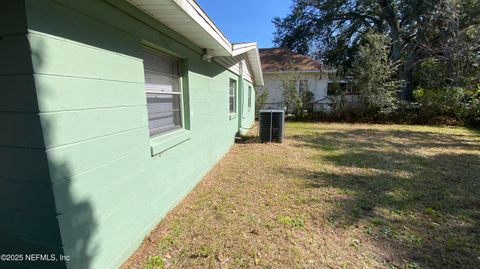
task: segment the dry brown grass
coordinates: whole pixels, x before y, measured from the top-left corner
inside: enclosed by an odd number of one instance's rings
[[[461,128],[449,128],[389,125],[288,123],[285,144],[258,144],[253,137],[244,144],[236,144],[224,158],[203,180],[152,232],[133,256],[124,264],[124,268],[269,268],[480,268],[480,135],[474,131]]]

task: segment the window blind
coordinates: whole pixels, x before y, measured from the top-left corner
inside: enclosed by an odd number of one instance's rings
[[[144,64],[145,88],[147,99],[147,106],[150,136],[155,136],[182,127],[181,100],[180,79],[177,61],[151,49],[145,47],[143,60]]]

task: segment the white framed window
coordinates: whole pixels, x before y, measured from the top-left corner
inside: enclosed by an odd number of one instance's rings
[[[229,86],[229,112],[232,113],[236,113],[236,99],[237,85],[237,81],[233,79],[230,79]]]
[[[299,91],[301,92],[308,91],[308,80],[300,80],[299,85]]]
[[[144,47],[143,52],[143,56],[145,83],[145,88],[147,101],[148,121],[150,138],[174,130],[183,128],[182,109],[183,104],[182,100],[181,79],[179,69],[179,61],[176,59],[150,48]]]
[[[248,108],[251,108],[252,102],[252,87],[250,86],[248,86]]]

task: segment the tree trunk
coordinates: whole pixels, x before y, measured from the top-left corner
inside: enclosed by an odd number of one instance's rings
[[[390,0],[380,0],[379,2],[385,14],[385,20],[390,28],[390,37],[392,41],[392,46],[391,57],[392,62],[396,63],[400,62],[401,58],[401,44],[400,27],[397,15],[395,11],[395,3]],[[411,66],[407,65],[405,62],[399,69],[398,75],[402,83],[399,90],[399,99],[402,101],[411,101],[413,98],[413,92],[411,83],[412,77]]]
[[[412,101],[413,99],[413,90],[412,79],[413,75],[412,68],[408,68],[406,65],[402,66],[399,74],[399,78],[402,82],[400,89],[399,97],[401,101]]]
[[[400,89],[400,101],[413,101],[413,87],[412,83],[413,75],[412,71],[417,56],[416,49],[416,45],[411,45],[413,46],[409,46],[409,50],[406,56],[406,58],[403,64],[400,68],[399,77],[402,83]]]
[[[413,101],[413,87],[412,83],[413,77],[412,70],[414,66],[417,59],[417,49],[424,40],[424,35],[421,27],[420,26],[416,34],[414,42],[407,47],[407,51],[404,62],[400,68],[399,77],[402,82],[402,86],[400,88],[400,101]]]
[[[389,26],[391,31],[390,32],[390,37],[392,40],[392,47],[391,60],[394,62],[399,62],[401,55],[401,45],[400,28],[398,19],[395,10],[394,3],[390,0],[381,0],[379,2],[385,14],[385,20]]]

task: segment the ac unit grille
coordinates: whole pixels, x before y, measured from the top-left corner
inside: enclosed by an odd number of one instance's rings
[[[284,110],[260,110],[259,115],[259,130],[260,142],[264,143],[267,142],[275,142],[282,143],[284,136]]]

